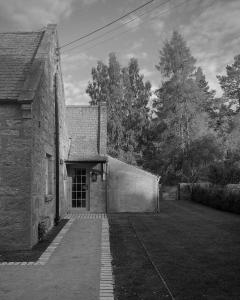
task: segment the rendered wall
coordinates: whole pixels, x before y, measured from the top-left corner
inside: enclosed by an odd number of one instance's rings
[[[157,176],[125,163],[111,157],[107,157],[109,158],[108,167],[108,212],[150,212],[157,211],[158,205],[158,180]]]
[[[31,158],[32,124],[32,119],[24,119],[22,116],[21,106],[18,104],[1,104],[0,109],[0,249],[3,250],[26,249],[30,247],[30,207],[31,203],[30,199],[31,187]]]

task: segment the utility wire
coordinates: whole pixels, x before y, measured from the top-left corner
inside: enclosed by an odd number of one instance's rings
[[[113,32],[126,25],[132,22],[133,22],[138,19],[138,18],[150,13],[160,7],[168,3],[171,0],[166,0],[168,1],[163,2],[149,10],[137,15],[133,18],[129,20],[115,28],[111,29],[100,35],[89,40],[85,42],[75,46],[69,49],[63,50],[62,53],[64,53],[73,50],[77,48],[85,45],[91,43],[91,42],[96,40],[108,34],[109,33]]]
[[[93,48],[101,44],[110,40],[115,39],[119,36],[121,35],[129,32],[132,31],[133,28],[137,27],[137,25],[132,28],[119,33],[118,35],[110,36],[110,37],[99,42],[89,47],[85,48],[85,50],[88,50]],[[154,19],[156,17],[163,15],[171,10],[169,9],[165,9],[167,10],[162,11],[159,13],[150,18],[150,19]],[[83,46],[89,42],[86,42],[86,43],[78,45],[69,49],[63,52],[65,53],[69,51],[71,51],[79,47]],[[186,3],[189,0],[186,0],[179,3],[176,5],[171,7],[171,9],[174,8],[178,7]],[[90,40],[92,41],[96,39],[98,39],[97,38]]]
[[[106,28],[119,21],[135,12],[141,9],[146,6],[155,1],[156,0],[151,0],[147,2],[140,6],[135,9],[128,12],[122,16],[116,19],[115,19],[109,23],[86,34],[68,43],[62,45],[62,46],[58,48],[61,49],[70,45],[76,42],[94,34]]]

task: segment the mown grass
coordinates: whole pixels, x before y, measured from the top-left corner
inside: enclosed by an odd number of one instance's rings
[[[143,249],[139,243],[131,226],[132,223],[139,237],[144,244],[153,261],[158,268],[176,300],[196,300],[200,299],[217,300],[234,300],[240,299],[240,216],[215,210],[195,203],[182,201],[163,201],[160,206],[161,210],[159,217],[147,214],[127,214],[110,216],[110,238],[116,284],[115,291],[116,299],[171,299],[163,285],[159,280]]]

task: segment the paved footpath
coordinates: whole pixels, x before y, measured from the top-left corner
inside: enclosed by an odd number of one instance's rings
[[[80,300],[95,300],[99,299],[99,291],[101,260],[101,244],[102,224],[103,220],[99,219],[84,219],[76,218],[69,230],[64,236],[61,242],[52,254],[50,258],[45,265],[5,265],[0,265],[0,299],[3,300]]]

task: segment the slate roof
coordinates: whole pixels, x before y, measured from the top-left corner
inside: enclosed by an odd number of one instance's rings
[[[68,161],[106,161],[106,157],[103,153],[102,155],[98,153],[98,106],[67,106],[66,111],[66,119],[68,131],[68,135],[70,139],[70,146],[68,158]]]
[[[24,81],[32,63],[40,43],[43,35],[42,31],[38,32],[22,32],[4,33],[0,33],[0,100],[16,100],[22,90]]]

